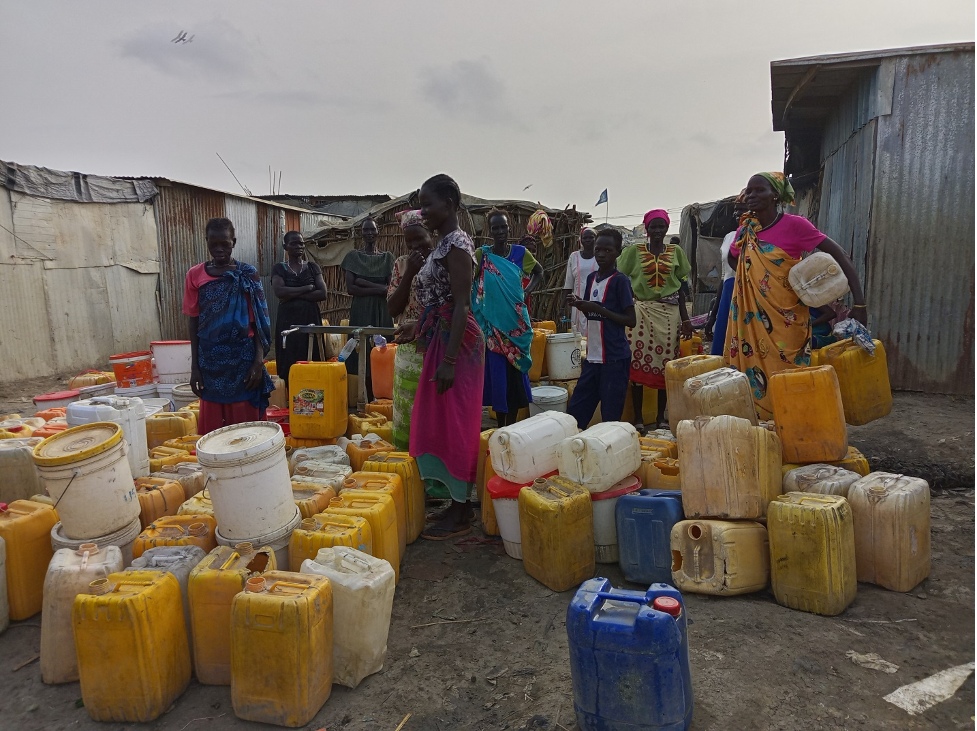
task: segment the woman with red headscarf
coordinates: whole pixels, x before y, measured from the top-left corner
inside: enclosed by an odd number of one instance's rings
[[[636,428],[640,432],[644,431],[642,420],[643,386],[658,389],[656,428],[669,428],[665,418],[666,398],[664,372],[665,364],[679,355],[680,339],[692,337],[692,328],[686,306],[687,280],[691,267],[685,252],[677,245],[664,242],[671,221],[666,211],[656,208],[645,214],[643,222],[648,238],[647,244],[626,247],[617,261],[618,270],[630,277],[635,300],[636,326],[628,331],[632,354],[630,374]]]

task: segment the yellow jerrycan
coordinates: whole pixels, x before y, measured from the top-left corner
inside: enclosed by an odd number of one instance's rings
[[[127,573],[115,573],[92,582],[88,593],[75,596],[72,612],[72,622],[82,696],[85,708],[94,721],[149,722],[164,713],[190,684],[191,668],[183,606],[179,582],[172,574],[159,571],[132,571]]]
[[[304,726],[312,720],[330,696],[333,679],[333,601],[330,581],[326,577],[275,570],[248,580],[244,591],[234,597],[231,610],[231,698],[235,715],[241,719],[291,727]]]
[[[407,544],[413,543],[423,530],[425,522],[425,491],[416,460],[406,452],[390,452],[371,455],[363,464],[362,471],[367,472],[399,474],[403,482],[405,493],[404,497],[406,510]]]
[[[300,525],[292,533],[289,544],[289,571],[298,572],[301,568],[302,562],[307,559],[314,560],[320,549],[345,546],[373,555],[373,546],[372,533],[369,522],[364,517],[331,513],[320,513],[311,518],[303,519]]]
[[[328,507],[329,501],[337,495],[336,489],[322,481],[318,481],[314,478],[304,478],[300,476],[291,478],[291,483],[293,498],[300,512],[302,518],[310,518]]]
[[[868,461],[858,449],[850,445],[844,459],[836,461],[830,461],[821,463],[851,471],[856,473],[863,477],[868,475],[871,471]],[[801,463],[789,463],[785,462],[782,467],[782,472],[784,476],[790,471],[803,466]]]
[[[776,602],[790,608],[829,616],[840,614],[854,599],[857,588],[853,518],[851,509],[846,499],[839,496],[804,493],[791,493],[776,497],[768,507],[767,523],[770,551],[771,582]]]
[[[48,566],[53,556],[51,530],[58,521],[58,516],[52,506],[27,500],[16,500],[8,505],[0,506],[0,536],[6,544],[6,584],[9,607],[9,619],[14,620],[26,619],[41,611],[43,600],[43,587]]]
[[[396,510],[393,498],[389,495],[377,492],[344,489],[338,497],[333,499],[324,514],[331,514],[357,516],[365,519],[369,522],[373,541],[373,555],[377,558],[386,559],[395,571],[395,578],[399,581],[400,556]]]
[[[775,427],[782,444],[784,462],[797,463],[816,463],[837,461],[845,458],[848,448],[848,438],[843,405],[837,375],[831,366],[822,366],[782,371],[771,376],[769,386],[772,395]]]
[[[350,466],[354,472],[361,471],[366,460],[375,454],[396,451],[395,447],[390,443],[383,440],[374,441],[365,439],[361,441],[350,441],[347,447],[347,454],[350,460]]]
[[[189,411],[181,411],[177,412],[163,412],[150,415],[146,419],[147,445],[149,449],[164,445],[167,441],[196,433],[196,417],[194,413]]]
[[[383,416],[389,421],[393,421],[393,403],[392,399],[382,398],[366,404],[365,410],[369,414],[378,414]]]
[[[524,566],[528,574],[552,590],[558,592],[568,590],[593,577],[595,568],[595,546],[591,495],[587,489],[563,477],[537,478],[531,485],[519,491],[518,504]]]
[[[759,523],[749,521],[685,520],[677,523],[672,527],[670,538],[673,584],[679,591],[728,596],[760,591],[766,588],[769,578],[770,556],[766,528]]]
[[[500,536],[498,524],[494,509],[493,501],[487,490],[483,488],[482,494],[480,498],[480,520],[482,529],[486,536]],[[483,465],[483,481],[486,486],[490,479],[496,476],[492,462],[490,453],[486,451]]]
[[[214,549],[191,571],[188,583],[188,593],[192,630],[194,670],[199,683],[211,685],[229,685],[231,681],[231,648],[230,625],[232,599],[242,591],[248,579],[276,568],[275,553],[270,547],[256,549],[249,543],[241,543],[234,547],[220,546]]]
[[[491,436],[495,429],[489,429],[481,432],[476,477],[476,491],[477,499],[481,504],[484,494],[486,481],[485,474],[485,459],[488,452],[488,443]]]
[[[178,481],[168,479],[148,477],[140,477],[135,479],[136,494],[140,507],[140,522],[143,529],[160,517],[176,515],[179,508],[186,500],[186,496],[182,486]]]
[[[347,376],[345,364],[339,363],[297,362],[289,370],[289,422],[291,435],[297,438],[328,439],[342,436],[347,430]]]
[[[666,363],[664,376],[666,385],[668,419],[671,433],[675,435],[679,421],[695,418],[696,413],[695,406],[686,398],[684,387],[686,381],[691,378],[726,366],[724,359],[720,356],[706,355],[692,355],[672,360]]]
[[[389,495],[393,499],[397,518],[398,542],[401,560],[405,554],[407,542],[406,506],[403,482],[399,475],[395,473],[383,473],[362,471],[352,473],[344,482],[343,491],[360,490],[381,492]]]
[[[216,521],[212,516],[204,515],[185,514],[160,517],[150,524],[136,537],[132,548],[133,558],[139,558],[147,549],[164,546],[196,545],[208,553],[216,547]]]
[[[348,426],[346,436],[351,437],[356,434],[365,436],[370,428],[381,427],[385,424],[386,418],[382,414],[367,412],[359,412],[354,414],[349,414]]]
[[[875,351],[873,356],[854,343],[852,339],[846,339],[817,350],[812,355],[812,365],[832,366],[837,374],[846,422],[851,425],[863,425],[887,415],[891,412],[893,402],[884,347],[880,341],[874,339]]]

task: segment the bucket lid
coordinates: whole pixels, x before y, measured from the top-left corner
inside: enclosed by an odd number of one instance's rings
[[[564,388],[555,386],[539,386],[532,389],[533,403],[551,403],[565,401],[568,397],[568,390]]]
[[[110,422],[96,422],[66,429],[46,439],[34,448],[33,453],[35,463],[40,466],[56,466],[68,464],[89,458],[110,450],[122,441],[123,433],[120,425]]]
[[[64,400],[65,399],[80,397],[80,390],[73,389],[69,390],[37,395],[33,397],[33,402],[36,404],[40,402]]]
[[[636,491],[641,488],[641,482],[636,476],[631,475],[618,482],[605,491],[591,494],[592,501],[595,501],[616,498]]]
[[[151,351],[139,351],[113,355],[109,358],[110,361],[119,360],[138,359],[152,356]]]
[[[521,490],[526,487],[533,484],[533,480],[527,483],[516,483],[508,481],[501,477],[496,475],[489,479],[486,485],[486,489],[493,499],[517,499]],[[543,479],[556,475],[557,471],[554,471],[542,476]]]
[[[225,461],[258,457],[284,447],[284,436],[279,425],[273,422],[263,421],[241,423],[220,428],[202,437],[197,443],[198,460],[202,457],[204,462],[208,460],[219,465]]]
[[[153,341],[149,344],[152,346],[185,345],[190,345],[192,341],[186,340],[169,340],[165,341]]]
[[[546,336],[547,343],[562,343],[575,342],[579,336],[575,333],[572,332],[568,333],[551,333]]]
[[[198,398],[193,392],[190,383],[182,383],[180,384],[174,384],[172,388],[172,393],[179,395],[188,396],[194,399]]]

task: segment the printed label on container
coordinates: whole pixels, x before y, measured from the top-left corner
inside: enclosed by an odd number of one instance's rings
[[[324,391],[320,389],[302,389],[293,398],[292,413],[298,415],[321,416],[324,412]]]
[[[581,351],[579,348],[573,350],[571,356],[571,363],[573,367],[577,367],[581,365]]]

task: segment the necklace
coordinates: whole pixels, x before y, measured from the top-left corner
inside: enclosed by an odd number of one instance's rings
[[[288,267],[295,275],[300,275],[305,267],[305,261],[300,259],[300,266],[297,272],[293,266],[290,260],[286,262]]]

